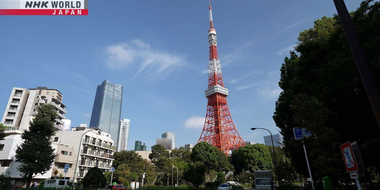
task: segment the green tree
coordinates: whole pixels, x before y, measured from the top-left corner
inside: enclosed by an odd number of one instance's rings
[[[89,188],[93,189],[104,188],[106,185],[106,179],[102,172],[98,167],[94,167],[89,170],[83,179],[82,183],[84,188]]]
[[[219,172],[217,176],[216,183],[218,184],[225,183],[226,182],[225,175],[223,172]]]
[[[116,168],[120,165],[122,164],[126,164],[128,166],[133,168],[134,167],[144,159],[139,154],[134,151],[128,151],[122,150],[124,151],[116,152],[114,154],[114,160],[112,165]]]
[[[206,167],[204,163],[198,162],[194,164],[190,164],[189,168],[188,170],[184,172],[184,179],[189,182],[193,184],[195,187],[199,188],[201,184],[203,184],[205,181],[205,177]]]
[[[116,176],[118,180],[121,184],[124,184],[130,180],[131,176],[131,172],[129,166],[125,164],[120,164],[122,165],[119,165],[117,169],[115,171]]]
[[[21,163],[18,169],[27,179],[28,189],[31,182],[33,175],[40,173],[42,174],[50,169],[55,157],[54,150],[51,146],[51,138],[54,134],[56,130],[54,126],[54,120],[58,117],[54,107],[48,104],[45,104],[38,108],[38,113],[30,124],[29,130],[26,130],[22,135],[23,143],[17,147],[16,154],[16,161]]]
[[[4,139],[6,136],[5,131],[7,127],[1,123],[0,124],[0,140],[4,140]]]
[[[171,157],[172,157],[177,161],[191,162],[191,151],[183,147],[178,148],[180,149],[175,149],[171,151],[170,156]]]
[[[231,162],[234,166],[235,168],[235,172],[238,174],[244,170],[245,171],[249,171],[253,172],[254,170],[263,169],[268,169],[273,168],[272,165],[273,167],[271,156],[268,147],[262,144],[257,144],[253,145],[249,145],[243,146],[236,150],[232,152],[231,158]]]
[[[10,190],[11,188],[11,180],[10,178],[3,175],[0,175],[0,189],[5,190]]]
[[[332,18],[324,17],[314,22],[313,28],[301,32],[298,38],[299,42],[294,52],[290,52],[290,56],[286,57],[281,69],[281,77],[279,85],[283,91],[277,101],[275,113],[273,117],[284,138],[284,150],[291,159],[294,166],[299,173],[307,176],[308,174],[304,157],[300,156],[302,149],[302,143],[294,140],[292,129],[296,127],[303,127],[314,133],[312,137],[304,141],[308,149],[310,165],[315,179],[328,175],[332,178],[333,182],[341,181],[347,178],[340,152],[339,145],[349,141],[357,141],[360,147],[362,156],[366,166],[375,168],[378,174],[380,170],[380,163],[376,160],[380,155],[380,149],[376,148],[380,146],[379,136],[380,132],[365,91],[338,16]],[[380,3],[369,0],[362,2],[360,7],[351,14],[353,23],[371,69],[378,90],[380,87],[380,55],[379,51],[380,39],[380,16],[379,11]]]
[[[146,159],[144,159],[139,163],[137,167],[139,168],[139,172],[136,174],[139,176],[139,180],[140,182],[145,171],[145,177],[144,184],[152,184],[156,176],[156,172],[154,168],[154,167],[151,162]]]
[[[201,143],[197,143],[192,150],[191,156],[191,160],[195,163],[197,162],[201,162],[204,163],[205,167],[206,167],[207,171],[215,169],[218,169],[219,164],[218,157],[219,157],[218,153],[217,148],[211,145],[206,142],[199,142]]]
[[[151,149],[152,153],[149,154],[149,157],[152,163],[158,168],[162,170],[163,169],[166,167],[167,167],[168,163],[169,155],[169,151],[166,150],[164,146],[156,144],[157,145],[152,146]]]

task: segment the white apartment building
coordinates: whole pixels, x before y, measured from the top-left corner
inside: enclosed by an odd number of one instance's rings
[[[119,138],[117,139],[119,139],[117,151],[127,150],[128,148],[129,131],[130,125],[130,120],[128,119],[123,119],[121,120],[120,121],[120,127],[119,132],[120,130]]]
[[[25,130],[29,130],[29,124],[36,115],[38,106],[44,104],[52,104],[56,109],[58,117],[55,121],[55,125],[57,126],[64,124],[61,119],[65,119],[64,115],[68,112],[63,108],[67,107],[62,103],[63,96],[57,89],[49,89],[45,87],[40,87],[27,90],[28,89],[14,87],[9,98],[8,103],[5,109],[4,115],[1,122],[8,127],[5,132],[9,135],[4,140],[0,141],[0,175],[3,174],[11,177],[13,186],[20,186],[24,184],[21,174],[16,168],[21,164],[15,161],[15,153],[17,146],[22,145],[22,140],[21,136]],[[43,174],[44,175],[38,174],[32,179],[37,180],[50,178],[52,174],[52,169]],[[57,149],[57,145],[52,144],[52,148]]]
[[[76,167],[76,172],[75,181],[84,177],[88,171],[90,169],[96,166],[104,172],[108,171],[112,168],[112,164],[114,159],[113,154],[115,151],[114,141],[111,139],[111,135],[107,133],[98,131],[92,128],[78,127],[73,129],[73,131],[58,131],[51,141],[62,149],[58,149],[57,154],[54,165],[54,169],[63,174],[64,164],[70,164],[69,172],[65,175],[72,180]],[[79,148],[79,158],[77,157],[78,153]]]

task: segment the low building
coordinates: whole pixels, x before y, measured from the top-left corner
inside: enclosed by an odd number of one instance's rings
[[[271,137],[273,137],[273,145],[276,147],[281,147],[282,142],[280,134],[275,134]],[[270,135],[266,136],[264,136],[264,144],[268,146],[272,146],[272,140]]]
[[[185,144],[184,147],[186,149],[190,150],[195,146],[192,144]]]
[[[69,168],[69,172],[66,177],[70,179],[74,178],[74,173],[76,169],[75,181],[84,177],[90,168],[97,167],[104,172],[108,171],[112,168],[112,164],[114,159],[113,154],[116,148],[110,134],[103,132],[98,131],[91,128],[82,127],[78,127],[73,129],[73,131],[63,131],[57,132],[53,139],[53,144],[56,144],[60,148],[58,160],[56,159],[57,164],[55,166],[59,173],[65,164],[70,164],[73,166]],[[72,162],[74,157],[75,163]],[[71,169],[73,173],[69,173]],[[77,156],[79,152],[79,159]]]

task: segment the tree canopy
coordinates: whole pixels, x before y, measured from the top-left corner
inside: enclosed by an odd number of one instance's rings
[[[104,188],[106,184],[106,179],[102,172],[98,167],[94,167],[89,170],[83,179],[82,183],[84,188],[89,188],[93,189]]]
[[[349,141],[357,141],[361,149],[362,156],[366,166],[375,168],[380,172],[380,163],[376,160],[380,155],[380,144],[379,138],[380,132],[361,79],[344,32],[338,16],[332,18],[324,17],[315,21],[313,28],[301,32],[298,38],[298,44],[294,51],[290,52],[290,56],[286,57],[281,69],[281,77],[279,85],[283,91],[276,102],[276,110],[273,117],[276,124],[280,129],[284,139],[283,143],[285,152],[289,155],[297,171],[306,176],[308,175],[304,156],[302,156],[302,142],[294,140],[292,129],[296,127],[305,128],[314,134],[304,142],[307,148],[311,168],[315,179],[328,175],[334,179],[347,177],[339,148],[342,143]],[[374,77],[378,89],[380,89],[380,32],[380,3],[366,0],[361,5],[356,11],[351,14],[353,23]]]
[[[17,147],[16,154],[16,161],[21,163],[18,169],[27,179],[27,184],[30,184],[32,179],[33,175],[40,173],[42,174],[50,169],[55,157],[54,150],[51,145],[51,138],[55,133],[56,129],[54,126],[55,119],[57,118],[57,114],[55,110],[55,107],[49,104],[44,104],[38,108],[38,113],[34,119],[30,123],[29,130],[24,131],[22,135],[23,143]]]
[[[124,151],[116,152],[114,154],[114,160],[112,165],[116,168],[120,165],[122,164],[126,164],[129,167],[134,167],[144,159],[139,154],[134,151],[130,151],[122,150]]]
[[[0,140],[4,140],[5,136],[6,136],[5,132],[6,126],[1,123],[0,124]]]
[[[235,171],[237,174],[243,171],[249,171],[253,172],[254,170],[263,169],[271,169],[273,165],[270,152],[269,151],[268,147],[262,144],[256,144],[252,145],[249,145],[243,146],[238,149],[233,151],[231,157],[231,162],[234,166],[235,167]]]

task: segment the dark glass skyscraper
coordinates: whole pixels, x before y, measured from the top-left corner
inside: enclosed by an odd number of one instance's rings
[[[106,80],[100,85],[98,85],[94,102],[90,124],[90,128],[98,128],[102,131],[110,134],[112,139],[114,140],[114,146],[117,146],[119,141],[120,125],[122,103],[123,85],[115,85]]]

